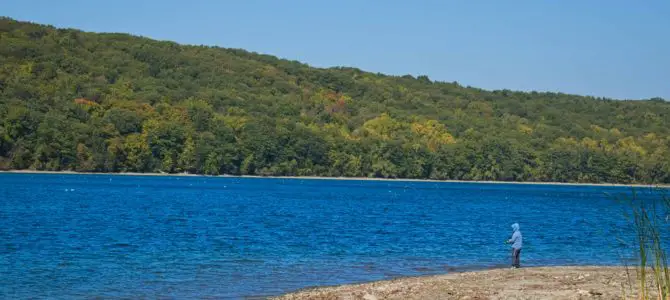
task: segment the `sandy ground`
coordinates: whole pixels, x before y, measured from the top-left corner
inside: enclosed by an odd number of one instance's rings
[[[387,181],[410,182],[435,182],[458,183],[476,183],[499,184],[524,184],[547,185],[593,186],[615,186],[632,187],[655,188],[670,188],[670,185],[656,184],[626,184],[604,183],[574,183],[552,182],[526,182],[504,181],[472,181],[450,180],[411,179],[403,179],[356,177],[327,177],[305,176],[264,176],[246,175],[242,176],[230,175],[220,175],[216,176],[184,173],[136,173],[132,172],[110,173],[77,172],[73,171],[48,171],[26,170],[3,170],[0,174],[5,173],[30,174],[60,174],[65,175],[80,174],[99,175],[156,176],[200,177],[198,176],[209,177],[240,178],[264,178],[287,179],[324,180],[349,180],[372,181]]]
[[[314,299],[321,300],[348,299],[362,299],[366,300],[381,299],[635,299],[626,269],[622,267],[542,267],[540,268],[501,269],[445,275],[405,278],[361,284],[309,289],[281,296],[274,299],[291,300]],[[635,269],[629,269],[630,279],[635,279]]]

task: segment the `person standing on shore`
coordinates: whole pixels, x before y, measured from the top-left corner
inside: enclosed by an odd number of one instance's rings
[[[512,244],[512,268],[520,268],[520,253],[522,248],[523,242],[523,238],[521,233],[519,224],[517,223],[512,224],[513,233],[511,239],[508,240],[507,243]]]

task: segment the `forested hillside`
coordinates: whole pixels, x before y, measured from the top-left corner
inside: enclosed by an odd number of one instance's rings
[[[98,34],[21,22],[5,18],[0,20],[0,169],[71,170],[97,172],[182,172],[212,174],[295,175],[478,180],[642,183],[670,183],[670,104],[661,99],[623,101],[554,93],[488,91],[452,83],[434,82],[424,76],[387,76],[349,68],[317,69],[301,63],[234,49],[184,45],[121,34]]]

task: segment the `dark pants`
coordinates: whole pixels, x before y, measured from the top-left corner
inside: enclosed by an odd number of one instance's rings
[[[512,266],[515,267],[519,268],[520,266],[520,255],[521,249],[517,249],[513,248],[512,255]]]

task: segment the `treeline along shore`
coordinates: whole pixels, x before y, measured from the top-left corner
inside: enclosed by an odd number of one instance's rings
[[[92,33],[0,18],[0,170],[209,174],[214,175],[345,177],[483,181],[657,184],[670,184],[670,104],[663,99],[619,100],[545,92],[489,91],[450,82],[436,82],[425,76],[389,76],[348,68],[315,68],[301,63],[237,49],[186,45],[115,33]]]

